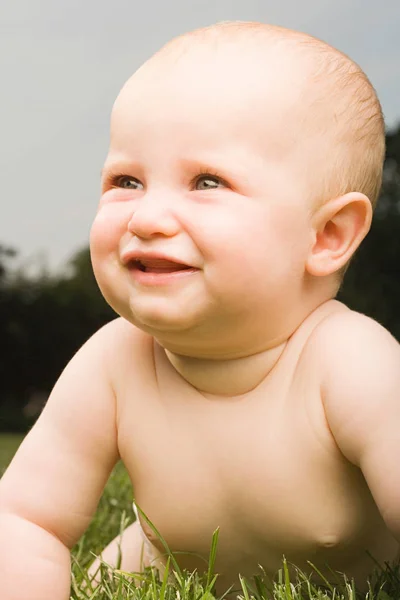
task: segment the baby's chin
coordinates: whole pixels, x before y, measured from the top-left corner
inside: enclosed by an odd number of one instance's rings
[[[199,324],[199,319],[197,315],[187,307],[186,310],[182,310],[177,307],[173,310],[163,310],[162,307],[139,306],[127,303],[118,303],[111,306],[119,315],[138,328],[154,337],[162,336],[163,337],[170,335],[174,338],[187,336],[189,332],[197,329]]]

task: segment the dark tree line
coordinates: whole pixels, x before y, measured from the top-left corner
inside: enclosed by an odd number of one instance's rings
[[[92,272],[88,249],[83,249],[74,256],[66,273],[55,276],[42,275],[30,277],[13,269],[14,250],[0,245],[0,334],[1,348],[0,371],[0,431],[26,431],[36,418],[44,402],[64,367],[84,341],[104,324],[116,316],[101,296]],[[338,298],[352,308],[374,318],[384,325],[400,342],[400,126],[396,131],[387,134],[387,150],[383,188],[370,232],[357,253],[347,273]]]
[[[0,365],[0,431],[26,430],[35,419],[46,397],[51,390],[64,367],[85,340],[104,324],[117,316],[100,295],[91,267],[89,250],[85,249],[77,253],[69,265],[68,274],[53,277],[44,275],[33,278],[13,273],[10,265],[12,251],[0,246],[0,337],[2,349]]]

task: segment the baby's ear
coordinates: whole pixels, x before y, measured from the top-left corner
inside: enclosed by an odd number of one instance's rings
[[[325,276],[335,273],[348,262],[370,229],[372,218],[372,208],[370,200],[363,194],[358,192],[351,192],[327,202],[315,212],[313,219],[313,231],[315,239],[306,262],[306,269],[309,274],[315,276]]]

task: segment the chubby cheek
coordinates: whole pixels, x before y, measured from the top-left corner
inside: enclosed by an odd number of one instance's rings
[[[259,293],[264,286],[269,290],[271,285],[283,281],[288,283],[291,277],[298,277],[302,270],[302,265],[307,249],[306,225],[303,212],[295,210],[293,206],[281,206],[264,210],[260,209],[246,214],[242,212],[240,220],[232,221],[229,227],[221,227],[218,234],[214,236],[215,265],[218,270],[218,283],[224,282],[224,289],[228,289],[229,293],[236,294],[242,289],[244,296],[252,293],[256,289]]]
[[[227,298],[237,299],[242,296],[246,296],[254,286],[256,276],[260,268],[260,260],[265,266],[265,227],[260,219],[249,213],[229,211],[220,215],[215,215],[206,223],[202,223],[200,228],[201,234],[201,239],[198,244],[205,258],[206,272],[209,276],[207,282],[213,297],[223,297],[224,305]]]
[[[124,214],[125,211],[118,210],[115,206],[106,205],[100,208],[93,222],[90,233],[90,245],[92,260],[100,259],[119,252],[119,248],[122,237],[127,230],[127,225],[129,218],[128,214]]]
[[[119,253],[121,238],[126,230],[124,227],[124,222],[117,210],[110,210],[111,207],[105,206],[100,208],[93,222],[90,233],[90,248],[91,260],[94,274],[101,292],[106,300],[116,312],[120,314],[120,301],[119,294],[115,290],[115,282],[120,269]]]
[[[308,237],[307,216],[302,207],[294,204],[277,206],[271,213],[269,222],[264,235],[265,241],[264,246],[267,258],[272,259],[272,266],[275,278],[282,278],[289,283],[291,277],[297,277],[301,276],[304,270],[304,263],[309,242]]]

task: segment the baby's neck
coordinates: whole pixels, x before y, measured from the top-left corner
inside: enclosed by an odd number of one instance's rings
[[[167,349],[168,344],[163,345],[161,349],[165,357],[178,373],[194,388],[207,398],[218,397],[231,397],[244,395],[252,391],[272,373],[293,336],[298,330],[308,328],[310,332],[319,322],[332,312],[348,308],[334,299],[328,299],[314,306],[309,310],[304,310],[304,314],[295,320],[295,325],[289,324],[280,337],[269,343],[265,349],[259,346],[251,352],[251,348],[254,338],[241,341],[240,348],[247,348],[247,351],[229,348],[230,353],[237,352],[229,356],[228,349],[225,357],[220,350],[220,358],[213,358],[188,356],[172,350]]]
[[[195,358],[178,354],[165,350],[166,355],[170,363],[183,378],[203,395],[208,398],[215,396],[237,396],[248,393],[259,385],[271,372],[281,356],[287,344],[287,340],[277,346],[255,354],[243,357],[223,360],[214,360],[203,358]]]

